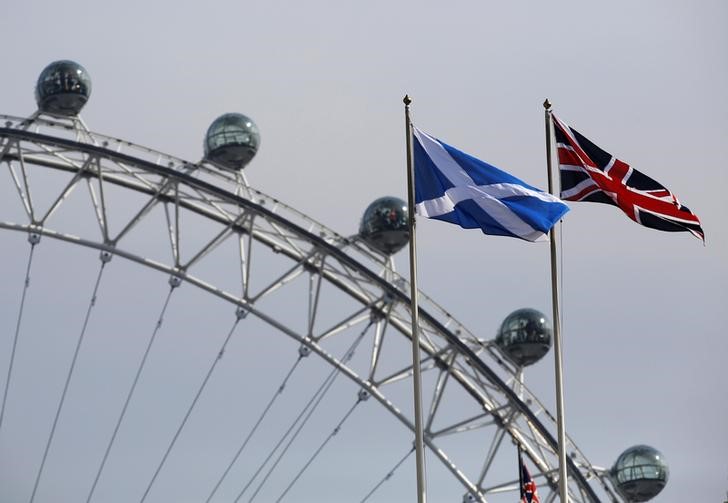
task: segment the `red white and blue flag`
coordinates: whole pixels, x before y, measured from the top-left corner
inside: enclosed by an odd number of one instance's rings
[[[520,491],[520,503],[540,503],[535,483],[532,479],[528,470],[523,461],[520,449],[519,450],[519,469]]]
[[[563,200],[597,202],[618,206],[629,218],[646,227],[669,232],[687,231],[704,241],[704,233],[698,217],[678,201],[677,197],[661,184],[603,150],[552,114],[560,168],[561,191],[560,195]]]

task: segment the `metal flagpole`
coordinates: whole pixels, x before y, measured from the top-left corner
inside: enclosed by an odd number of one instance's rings
[[[406,144],[408,200],[410,283],[411,313],[411,329],[413,373],[415,429],[415,445],[417,480],[417,489],[418,503],[426,503],[426,490],[421,396],[421,372],[418,309],[418,299],[416,257],[415,216],[415,204],[412,143],[412,124],[410,118],[410,105],[413,100],[406,94],[403,100],[405,107]]]
[[[524,484],[523,477],[523,468],[522,453],[520,444],[517,445],[518,457],[518,462],[519,484],[519,494],[522,500]]]
[[[557,260],[556,255],[557,225],[550,230],[550,251],[552,294],[552,308],[554,335],[555,370],[557,416],[559,474],[559,486],[560,502],[568,503],[568,491],[565,424],[564,419],[564,412],[562,362],[562,351],[560,333],[560,326],[558,290]],[[545,112],[546,148],[547,155],[548,189],[550,194],[554,195],[554,188],[552,170],[551,104],[547,98],[543,104]]]

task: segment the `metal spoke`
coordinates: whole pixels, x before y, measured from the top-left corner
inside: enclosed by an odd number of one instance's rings
[[[237,326],[244,315],[242,311],[239,310],[235,320],[225,339],[217,356],[210,367],[197,392],[193,400],[189,406],[183,418],[155,471],[142,496],[140,503],[144,502],[163,467],[179,436],[206,386],[217,364],[221,360],[227,345]]]
[[[304,356],[304,355],[300,353],[298,357],[273,396],[244,440],[234,456],[224,471],[222,475],[212,490],[205,503],[209,503],[214,496],[221,484],[237,461],[252,437],[266,416],[276,400],[283,392],[289,379]]]
[[[111,257],[107,252],[102,252],[101,259],[101,264],[92,295],[86,314],[81,331],[78,338],[70,367],[65,382],[61,398],[58,405],[39,469],[36,476],[30,500],[31,503],[34,501],[36,494],[43,472],[47,458],[53,439],[69,386],[75,367],[80,349],[88,324],[92,310],[96,303],[99,286],[106,265]]]
[[[3,394],[2,405],[0,409],[0,432],[2,427],[8,393],[10,386],[15,356],[23,315],[26,297],[30,282],[30,274],[35,247],[41,237],[37,234],[29,234],[30,248],[24,283],[21,298],[13,341],[9,365]]]
[[[132,397],[136,388],[145,365],[148,356],[157,334],[162,326],[163,321],[171,296],[175,289],[179,284],[178,278],[172,277],[170,280],[170,289],[167,295],[158,319],[135,375],[132,385],[129,390],[114,429],[103,456],[86,500],[87,503],[91,501],[100,478],[112,448]]]
[[[300,478],[303,474],[318,456],[330,440],[339,433],[342,426],[354,411],[357,406],[365,399],[364,396],[369,396],[360,394],[357,400],[354,404],[345,414],[336,426],[311,456],[282,493],[276,500],[276,503],[280,502]]]
[[[414,445],[393,467],[364,497],[359,503],[365,503],[381,486],[393,476],[395,472],[406,460],[415,450]]]
[[[336,365],[302,410],[260,466],[240,492],[234,501],[237,503],[288,436],[298,424],[298,427],[289,440],[253,494],[249,502],[254,499],[294,441],[333,384],[340,372],[341,367]],[[352,358],[356,349],[371,325],[371,321],[347,350],[341,361],[343,365]]]

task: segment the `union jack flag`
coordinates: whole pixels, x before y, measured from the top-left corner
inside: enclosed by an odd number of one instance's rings
[[[562,200],[598,202],[617,206],[630,218],[640,224],[653,229],[672,232],[687,231],[704,241],[704,233],[698,217],[678,201],[677,197],[661,184],[603,150],[552,114],[559,158]]]
[[[540,500],[537,494],[536,484],[532,479],[528,470],[523,461],[520,449],[519,450],[519,469],[520,491],[520,503],[540,503]]]

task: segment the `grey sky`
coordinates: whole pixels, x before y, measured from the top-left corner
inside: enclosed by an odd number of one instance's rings
[[[728,398],[721,372],[728,349],[724,321],[728,298],[728,234],[726,230],[728,171],[723,165],[728,157],[728,4],[722,1],[510,2],[343,2],[325,1],[97,2],[74,0],[6,3],[0,21],[5,46],[0,113],[23,116],[35,111],[33,88],[39,72],[52,60],[73,59],[85,66],[94,82],[92,97],[82,115],[91,129],[195,161],[202,156],[202,136],[212,120],[226,111],[252,116],[261,131],[261,150],[246,171],[250,184],[346,235],[355,233],[367,203],[382,195],[406,196],[402,96],[411,94],[416,126],[537,186],[546,187],[543,99],[550,98],[556,114],[604,149],[666,185],[702,219],[707,247],[686,233],[661,233],[638,226],[613,207],[574,203],[562,226],[566,426],[570,435],[592,463],[609,467],[625,447],[644,442],[663,451],[671,467],[669,484],[656,501],[720,501],[728,489]],[[437,222],[418,221],[419,286],[482,338],[491,338],[507,313],[527,305],[549,312],[548,246],[485,236]],[[48,320],[72,315],[66,344],[40,348],[48,379],[62,380],[80,314],[84,312],[97,265],[85,266],[82,278],[69,273],[78,259],[59,245],[46,242],[45,268],[33,274],[48,288]],[[2,237],[0,355],[9,351],[27,250],[20,236]],[[0,452],[0,495],[15,480],[32,478],[44,437],[25,450]],[[38,405],[28,428],[47,429],[60,389],[48,391],[44,373],[18,367],[27,394],[48,393],[49,403]],[[545,403],[553,404],[553,363],[550,357],[528,370],[525,381]],[[166,285],[156,281],[157,292],[133,312],[151,328],[163,301]],[[182,354],[175,380],[156,383],[162,390],[193,389],[199,377],[187,375]],[[132,350],[108,335],[93,352],[107,344],[136,362],[146,331]],[[129,285],[150,280],[131,266],[113,263]],[[103,391],[122,397],[131,366],[114,368],[118,389]],[[51,295],[54,285],[71,283],[77,296]],[[178,326],[206,321],[176,311]],[[107,309],[105,324],[124,323],[122,313]],[[49,261],[57,252],[69,266],[60,271]],[[403,251],[396,258],[398,270],[407,270],[407,256]],[[121,290],[117,301],[133,305],[133,295]],[[221,322],[214,337],[222,337],[229,326]],[[94,388],[91,365],[84,386]],[[51,477],[76,476],[57,468]],[[311,376],[310,387],[318,386],[321,376]],[[171,425],[180,411],[169,411]],[[153,405],[154,384],[147,399]],[[437,487],[439,472],[429,482]]]

